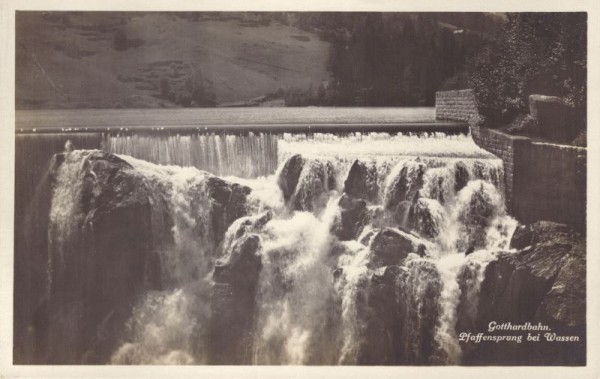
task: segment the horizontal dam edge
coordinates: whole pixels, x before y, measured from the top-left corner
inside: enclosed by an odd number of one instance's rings
[[[469,128],[467,123],[455,122],[439,122],[373,123],[348,124],[330,123],[319,124],[315,123],[307,124],[294,123],[268,124],[216,124],[204,125],[200,124],[186,125],[156,125],[152,126],[136,125],[90,126],[73,126],[65,127],[55,126],[17,125],[15,130],[16,134],[34,134],[75,133],[102,133],[139,132],[162,133],[269,133],[277,134],[290,133],[354,133],[358,132],[417,133],[431,133],[440,132],[450,134],[468,134]]]

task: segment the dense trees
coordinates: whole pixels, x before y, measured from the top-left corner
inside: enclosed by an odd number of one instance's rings
[[[468,68],[469,84],[475,89],[479,110],[483,117],[483,123],[488,126],[497,127],[510,122],[519,114],[527,113],[528,96],[533,93],[560,96],[585,114],[586,100],[586,64],[587,58],[586,41],[587,15],[583,13],[515,13],[507,15],[507,19],[502,32],[496,40],[490,42],[470,63]]]
[[[301,100],[297,103],[285,101],[289,105],[301,105],[312,104],[342,106],[433,106],[436,91],[463,69],[466,59],[480,49],[485,40],[497,29],[501,22],[500,18],[479,13],[451,14],[363,13],[301,13],[286,17],[280,16],[278,21],[291,23],[303,28],[318,32],[323,38],[331,42],[331,47],[328,68],[334,78],[327,88],[306,90],[303,97],[297,94],[291,98]],[[478,31],[464,29],[461,25],[476,26]]]

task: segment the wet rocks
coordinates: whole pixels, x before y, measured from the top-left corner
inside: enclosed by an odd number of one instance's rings
[[[81,163],[81,172],[83,179],[79,202],[76,206],[83,222],[71,232],[69,240],[56,246],[57,251],[52,252],[56,260],[52,270],[49,330],[48,338],[62,341],[62,348],[51,351],[49,361],[59,363],[75,362],[96,363],[106,362],[116,344],[125,322],[130,315],[132,306],[137,298],[144,290],[160,287],[160,275],[159,262],[152,250],[153,240],[148,186],[129,164],[116,156],[103,152],[91,152]],[[57,166],[52,172],[55,176],[64,159],[55,159]],[[77,336],[75,340],[69,336]],[[80,219],[75,213],[74,218]]]
[[[250,233],[249,230],[259,230],[270,216],[267,212],[263,217],[257,217],[253,220],[247,218],[236,232],[236,238],[226,249],[221,258],[216,261],[213,273],[213,282],[211,296],[211,307],[209,343],[209,361],[213,364],[229,364],[233,362],[241,364],[251,364],[252,331],[256,289],[262,265],[260,254],[260,237],[256,234]]]
[[[209,194],[212,200],[211,204],[212,228],[215,245],[220,242],[224,234],[232,222],[246,214],[246,200],[251,191],[249,187],[234,183],[229,182],[215,176],[209,176],[207,180]]]
[[[487,229],[490,225],[492,220],[504,210],[497,205],[500,199],[489,183],[480,181],[473,182],[462,193],[464,203],[458,214],[458,220],[462,226],[463,232],[465,239],[460,242],[458,248],[464,250],[471,246],[477,248],[484,247],[486,243],[487,233]]]
[[[416,231],[421,235],[428,238],[434,238],[438,236],[440,232],[443,219],[444,210],[440,203],[437,200],[424,198],[419,198],[413,205],[410,210],[409,216],[411,228]]]
[[[470,179],[470,174],[468,169],[464,162],[458,162],[454,165],[455,169],[454,171],[455,177],[455,181],[454,188],[456,194],[463,188],[464,188]]]
[[[213,278],[217,283],[228,283],[237,288],[246,288],[250,289],[255,287],[257,278],[261,267],[261,261],[258,252],[260,244],[260,236],[253,234],[249,234],[241,237],[234,242],[230,250],[221,258],[216,261],[214,269]]]
[[[299,155],[294,155],[287,160],[282,169],[278,178],[278,184],[283,194],[284,200],[292,210],[315,212],[325,207],[328,197],[328,191],[335,188],[335,177],[334,168],[331,162],[314,159],[306,159]]]
[[[363,365],[417,365],[430,364],[436,350],[434,335],[438,317],[438,300],[441,289],[440,277],[433,263],[424,259],[401,266],[394,265],[373,269],[371,275],[365,285],[365,301],[359,304],[358,313],[364,325],[364,339],[359,349],[357,363]]]
[[[545,239],[551,236],[554,241],[562,241],[566,244],[573,239],[576,238],[574,232],[570,230],[568,226],[564,224],[560,224],[546,221],[539,221],[532,224],[519,225],[515,231],[511,240],[511,248],[522,249],[532,245],[545,242]]]
[[[157,252],[173,243],[171,231],[174,206],[170,201],[173,182],[148,176],[117,156],[103,151],[75,151],[55,156],[50,169],[50,180],[56,192],[74,191],[68,209],[71,215],[50,225],[50,234],[56,240],[49,244],[52,262],[50,295],[52,299],[45,314],[48,332],[43,338],[52,341],[62,341],[59,345],[53,342],[47,346],[60,346],[49,351],[48,363],[103,363],[108,361],[124,331],[125,323],[131,316],[132,307],[142,294],[150,290],[160,290],[170,284],[163,276],[163,263]],[[201,177],[196,187],[190,188],[187,199],[191,213],[207,215],[201,220],[192,222],[197,229],[207,226],[213,239],[207,242],[217,245],[232,222],[246,213],[246,196],[251,192],[248,187],[226,181],[206,173],[198,173]],[[75,183],[65,183],[63,175],[67,172],[75,178]],[[63,211],[64,204],[59,204],[56,212]],[[234,253],[232,260],[239,263]]]
[[[385,205],[386,209],[393,209],[403,202],[407,201],[411,203],[417,192],[423,186],[423,176],[426,170],[427,166],[421,162],[418,162],[414,165],[402,167],[396,178],[393,179],[388,190],[388,196],[386,199]]]
[[[356,199],[344,194],[340,199],[338,204],[340,209],[340,216],[338,222],[333,227],[334,234],[341,240],[345,241],[357,238],[366,224],[370,220],[369,213],[365,200],[361,199]]]
[[[585,292],[586,284],[585,279],[586,265],[585,238],[563,225],[542,221],[519,228],[512,240],[511,246],[522,248],[517,253],[501,255],[498,260],[489,264],[481,288],[480,303],[477,323],[479,330],[485,330],[489,322],[510,322],[514,324],[529,322],[535,325],[539,322],[550,327],[554,333],[561,335],[578,335],[579,341],[566,344],[556,343],[526,343],[515,347],[489,346],[479,348],[467,357],[467,362],[475,364],[535,364],[576,365],[585,364]]]
[[[281,190],[283,194],[284,201],[288,203],[295,191],[305,162],[304,158],[301,155],[297,154],[289,158],[285,163],[279,175],[278,180],[278,185]]]
[[[408,215],[411,207],[419,191],[423,185],[423,177],[427,167],[423,162],[411,162],[410,164],[402,167],[396,177],[392,179],[391,183],[387,189],[387,194],[384,200],[384,209],[392,213],[399,224],[405,226],[407,222]]]
[[[211,296],[210,294],[211,310],[209,324],[209,340],[208,359],[211,364],[230,364],[234,362],[241,364],[251,364],[251,357],[252,337],[251,332],[254,320],[256,290],[260,272],[262,268],[262,262],[260,254],[261,242],[260,234],[264,226],[272,219],[272,213],[268,211],[261,214],[240,218],[229,228],[219,248],[222,256],[216,261],[212,275]]]
[[[369,165],[359,160],[356,160],[351,167],[344,185],[344,192],[350,196],[363,199],[372,203],[376,203],[378,201],[379,193],[379,187],[377,181],[377,167],[373,164]]]
[[[400,264],[410,253],[413,253],[421,255],[425,254],[425,246],[420,242],[419,238],[405,232],[396,229],[386,228],[377,232],[372,238],[370,243],[371,257],[368,265],[371,269],[380,267]]]
[[[402,269],[398,266],[387,266],[374,271],[367,285],[367,299],[360,311],[365,324],[364,340],[357,357],[357,363],[363,365],[389,365],[396,364],[400,355],[403,323],[403,303],[397,294],[398,281]]]

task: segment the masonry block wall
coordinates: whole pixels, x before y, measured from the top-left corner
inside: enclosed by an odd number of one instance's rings
[[[586,206],[587,150],[584,148],[533,141],[527,137],[509,135],[496,130],[470,125],[471,136],[477,145],[502,159],[505,173],[505,191],[508,209],[520,222],[527,223],[539,220],[545,220],[568,224],[585,233],[586,219]],[[458,121],[467,121],[477,114],[474,99],[468,100],[474,93],[470,90],[450,91],[436,93],[436,118]]]
[[[469,89],[461,90],[436,92],[436,104],[435,108],[436,114],[436,119],[443,120],[468,122],[471,117],[477,113],[477,109],[473,90]]]
[[[513,190],[515,185],[514,181],[516,165],[518,165],[519,154],[530,145],[530,139],[525,137],[513,136],[491,129],[474,126],[470,126],[471,135],[476,144],[491,153],[502,159],[504,168],[505,188],[507,202],[507,206],[512,209],[514,195]]]
[[[587,152],[586,148],[545,143],[533,142],[519,152],[515,162],[518,166],[514,172],[513,185],[513,211],[516,217],[524,222],[529,222],[541,219],[568,224],[585,233],[586,219],[586,184]]]

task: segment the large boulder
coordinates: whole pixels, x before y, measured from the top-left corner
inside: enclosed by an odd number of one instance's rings
[[[531,116],[537,121],[540,136],[551,141],[562,142],[571,142],[583,128],[581,115],[571,106],[562,99],[555,96],[547,96],[534,94],[529,96],[529,107]]]
[[[411,229],[416,230],[419,234],[428,238],[434,238],[438,236],[442,226],[444,215],[444,210],[441,204],[436,199],[419,198],[410,209],[409,217]]]
[[[441,280],[434,263],[427,260],[414,260],[403,266],[388,266],[374,269],[365,285],[365,300],[358,303],[357,315],[364,326],[364,338],[358,352],[357,363],[364,365],[421,365],[434,363],[435,356],[438,350],[434,335],[438,321],[438,301],[441,291]]]
[[[366,224],[370,220],[369,213],[365,200],[353,198],[344,193],[338,203],[340,214],[339,218],[332,228],[334,233],[339,239],[343,241],[356,239],[360,234]]]
[[[376,268],[393,265],[399,265],[411,252],[423,256],[426,252],[426,248],[419,238],[411,234],[396,229],[388,228],[381,229],[371,238],[370,245],[371,253],[368,265],[371,268]]]
[[[378,202],[379,198],[379,186],[377,182],[377,167],[373,164],[369,165],[357,159],[352,165],[344,184],[344,192],[349,195],[356,198],[360,198],[368,201],[374,203]]]
[[[516,249],[522,249],[537,244],[546,242],[548,237],[551,236],[554,242],[561,241],[571,241],[575,236],[567,225],[544,221],[539,221],[532,224],[520,225],[516,228],[510,243],[510,247]]]
[[[215,265],[213,276],[214,283],[212,287],[209,345],[209,363],[214,364],[251,364],[251,357],[253,316],[255,309],[255,293],[261,266],[261,260],[258,251],[260,247],[260,240],[257,235],[251,234],[239,239],[232,247],[231,251]]]
[[[470,179],[470,174],[468,169],[465,163],[459,160],[454,166],[455,181],[454,188],[455,193],[457,193],[466,186]]]
[[[251,191],[249,187],[235,183],[229,182],[215,176],[208,176],[208,186],[207,186],[211,199],[211,209],[213,237],[215,245],[219,243],[227,230],[232,223],[239,218],[246,215],[247,211],[247,197]]]
[[[152,249],[153,238],[149,197],[149,188],[144,178],[135,171],[128,163],[113,155],[100,151],[94,151],[80,161],[65,162],[75,158],[60,154],[54,159],[51,174],[55,190],[61,165],[71,165],[69,169],[79,170],[76,176],[82,178],[81,192],[73,197],[70,231],[65,231],[65,223],[51,224],[49,234],[53,241],[50,245],[52,260],[50,294],[48,329],[49,349],[48,363],[105,363],[117,343],[123,327],[138,296],[148,289],[159,288],[161,284],[159,259]]]
[[[412,162],[401,168],[395,177],[391,181],[386,191],[386,195],[384,199],[384,206],[385,210],[390,212],[398,223],[403,226],[406,226],[407,218],[409,212],[412,205],[424,183],[423,179],[427,166],[421,162]]]
[[[252,316],[255,312],[255,298],[257,285],[262,265],[260,253],[261,240],[257,234],[271,217],[270,212],[264,214],[239,220],[228,233],[232,240],[226,239],[222,246],[222,256],[216,261],[213,273],[213,283],[211,291],[211,304],[209,354],[209,363],[214,364],[251,364],[251,350],[253,339],[251,333],[254,321]]]
[[[288,203],[295,191],[304,165],[305,160],[300,154],[296,154],[291,157],[285,162],[283,167],[279,174],[278,178],[278,185],[282,192],[284,201]]]
[[[358,352],[357,363],[361,365],[388,365],[399,364],[398,359],[402,352],[402,331],[405,319],[405,299],[398,298],[398,282],[403,270],[398,266],[387,266],[374,271],[366,284],[366,292],[365,301],[359,304],[358,313],[364,323],[364,340]]]
[[[542,221],[517,229],[510,246],[522,248],[518,252],[500,254],[499,258],[487,266],[481,292],[476,326],[479,331],[485,331],[490,322],[519,324],[526,323],[547,325],[551,331],[541,331],[541,342],[525,342],[521,344],[483,344],[465,356],[467,364],[500,364],[581,365],[586,363],[586,307],[585,303],[586,291],[586,263],[585,238],[563,225]],[[574,336],[579,340],[570,342],[546,342],[544,333],[555,333],[560,336]],[[527,333],[512,332],[511,334],[522,334],[526,337]]]
[[[328,197],[328,191],[335,188],[335,171],[331,162],[317,159],[306,159],[299,155],[294,155],[287,160],[279,174],[278,181],[279,188],[281,189],[285,201],[292,210],[303,211],[316,212],[324,208],[327,203]]]

